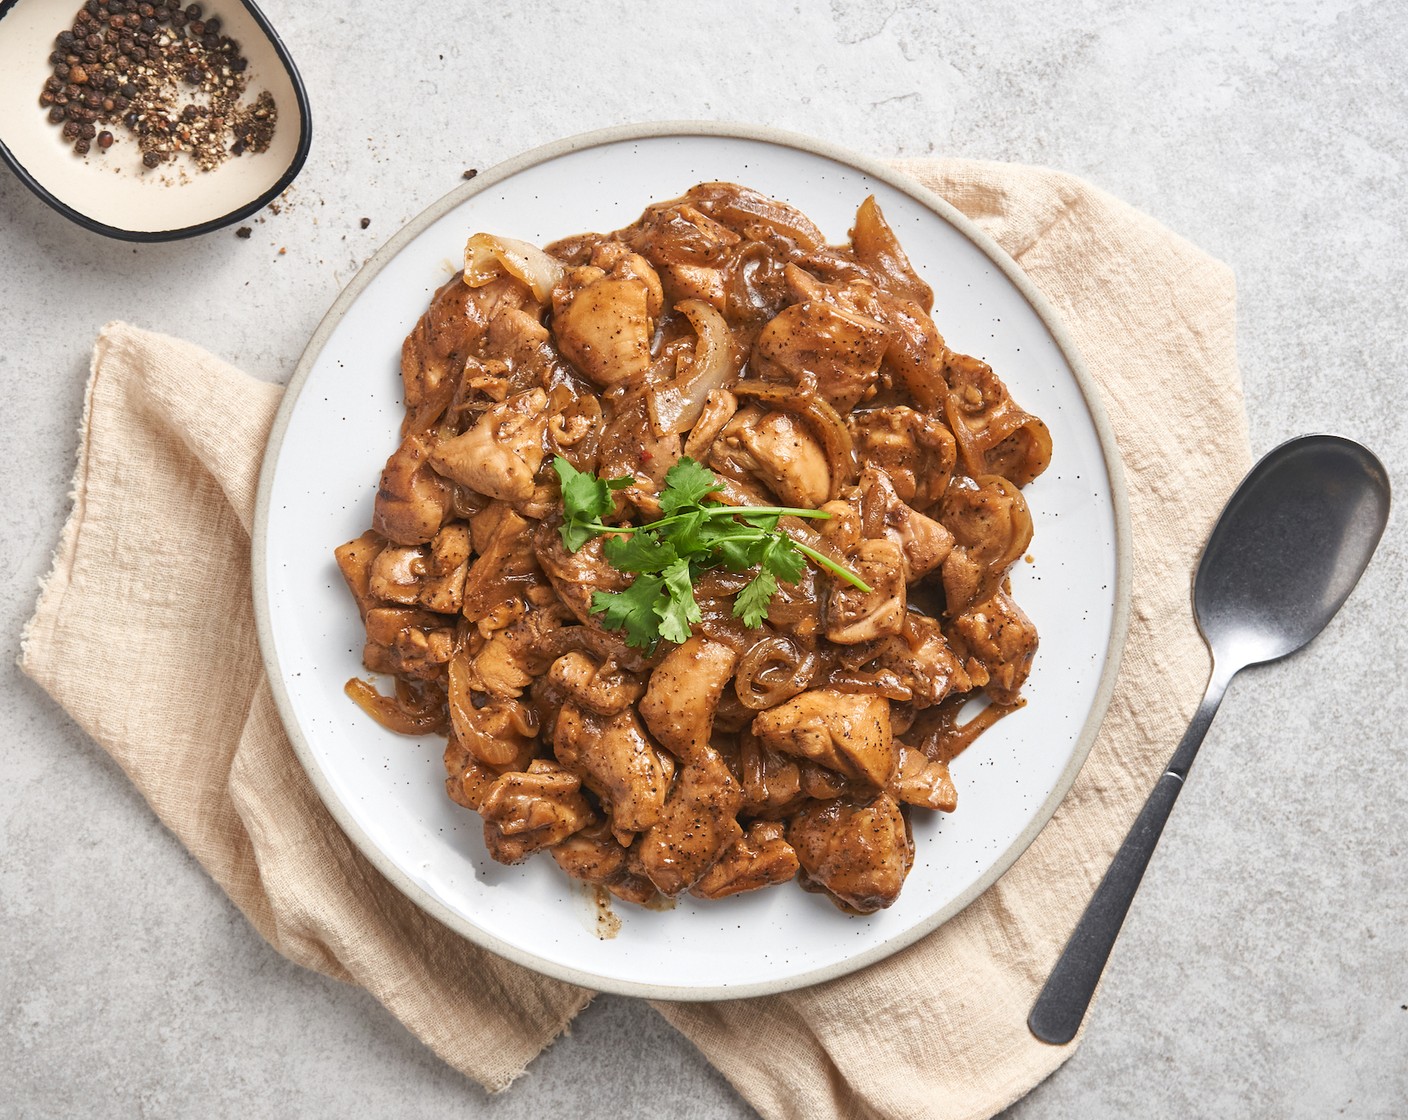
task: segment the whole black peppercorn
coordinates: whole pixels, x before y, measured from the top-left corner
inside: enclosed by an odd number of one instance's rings
[[[87,3],[83,6],[90,15],[95,16],[98,14],[100,6],[98,0],[87,0]]]
[[[119,92],[124,97],[129,99],[137,97],[138,92],[137,87],[129,81],[120,86]]]
[[[118,93],[113,99],[115,112],[125,112],[130,104],[130,100]]]
[[[73,32],[66,30],[58,34],[56,41],[56,45],[63,49],[67,49],[73,47],[76,41]]]
[[[77,155],[82,156],[87,155],[90,150],[90,144],[88,139],[79,139],[74,144],[74,151]]]
[[[135,62],[142,62],[147,61],[148,53],[143,47],[134,45],[132,49],[128,52],[128,56]]]
[[[200,85],[202,78],[201,72],[198,68],[192,67],[185,72],[184,78],[187,83],[193,85]]]
[[[158,25],[155,19],[150,17],[141,21],[140,30],[147,35],[154,35],[158,29]]]
[[[79,134],[81,139],[92,140],[96,135],[96,129],[94,125],[90,123],[83,123],[80,127]]]
[[[239,74],[244,72],[248,64],[245,58],[241,57],[230,61],[229,68],[233,74]]]
[[[197,20],[201,18],[203,14],[203,10],[200,4],[193,3],[185,8],[185,15],[192,20]]]
[[[79,138],[80,130],[80,125],[77,121],[71,120],[65,123],[62,130],[64,138],[70,140],[75,140]]]
[[[205,21],[207,32],[218,34],[222,28],[222,22],[217,16],[213,16]]]
[[[56,105],[50,109],[48,116],[49,123],[60,124],[65,120],[66,112],[64,107]]]
[[[162,161],[162,157],[160,153],[153,151],[147,151],[143,157],[143,164],[149,168],[154,168],[160,165]]]

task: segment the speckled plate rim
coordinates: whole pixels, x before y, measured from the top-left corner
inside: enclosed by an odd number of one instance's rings
[[[0,137],[0,157],[22,183],[43,202],[65,217],[89,231],[118,240],[150,244],[196,237],[228,226],[259,211],[280,195],[300,173],[311,149],[312,131],[310,104],[303,80],[288,51],[272,25],[252,0],[238,0],[265,35],[289,79],[299,109],[299,141],[289,165],[274,184],[251,201],[213,219],[177,229],[148,231],[130,230],[102,222],[63,202],[48,190],[11,151]],[[20,0],[0,0],[0,22],[18,4]]]
[[[315,330],[298,363],[273,422],[261,470],[252,535],[252,590],[257,633],[274,700],[294,750],[327,809],[356,847],[399,891],[444,925],[493,953],[537,972],[586,988],[649,999],[696,1002],[749,998],[803,988],[841,977],[892,955],[954,918],[1007,871],[1047,824],[1075,780],[1094,743],[1113,694],[1128,627],[1132,579],[1131,528],[1124,475],[1114,435],[1093,380],[1054,309],[1009,255],[974,223],[938,195],[880,161],[813,138],[769,128],[727,122],[677,121],[630,124],[579,134],[531,150],[488,169],[433,204],[391,237],[367,262],[337,298]],[[1115,526],[1115,597],[1103,673],[1070,759],[1030,823],[971,886],[925,920],[870,949],[830,965],[774,981],[722,987],[657,985],[604,977],[539,957],[487,932],[445,905],[405,874],[377,847],[333,791],[300,727],[285,684],[273,638],[266,557],[270,501],[281,447],[302,389],[336,326],[370,281],[422,231],[473,196],[530,167],[576,151],[614,143],[675,136],[725,138],[766,143],[814,154],[853,168],[917,199],[965,235],[1003,271],[1044,323],[1072,371],[1097,434],[1110,484]]]

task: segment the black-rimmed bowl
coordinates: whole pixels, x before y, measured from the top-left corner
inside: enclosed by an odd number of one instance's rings
[[[76,156],[39,102],[56,36],[71,25],[81,0],[0,0],[0,156],[43,201],[83,227],[106,236],[137,242],[156,242],[190,237],[230,225],[263,208],[291,183],[306,160],[312,136],[306,90],[289,54],[261,11],[249,0],[204,0],[205,13],[218,16],[249,62],[250,94],[267,89],[274,98],[279,116],[269,149],[228,159],[211,171],[201,171],[184,156],[153,169],[144,169],[135,139],[123,129],[113,129],[116,142],[104,153],[94,144],[88,156]]]

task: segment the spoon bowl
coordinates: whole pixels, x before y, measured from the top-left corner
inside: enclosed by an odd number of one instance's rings
[[[1031,1010],[1028,1027],[1038,1039],[1059,1046],[1076,1035],[1125,917],[1188,772],[1231,678],[1245,666],[1276,660],[1298,650],[1320,633],[1342,606],[1366,568],[1386,526],[1390,504],[1389,479],[1380,461],[1362,445],[1335,435],[1311,435],[1288,441],[1267,454],[1253,469],[1227,503],[1207,542],[1194,580],[1193,605],[1197,623],[1213,654],[1213,670],[1205,695],[1189,727],[1112,862]]]
[[[1293,440],[1275,449],[1254,468],[1228,502],[1205,548],[1194,583],[1194,607],[1198,624],[1217,661],[1241,667],[1282,658],[1306,645],[1335,615],[1353,589],[1382,534],[1388,515],[1391,491],[1380,460],[1360,444],[1336,435],[1312,435]]]

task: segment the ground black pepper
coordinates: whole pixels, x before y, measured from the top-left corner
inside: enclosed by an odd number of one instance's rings
[[[118,139],[105,126],[123,126],[136,143],[145,167],[153,168],[184,154],[205,172],[229,158],[268,150],[279,115],[272,95],[265,90],[246,102],[248,62],[236,41],[222,34],[219,17],[206,18],[199,3],[180,8],[178,0],[88,0],[75,14],[71,28],[58,33],[49,61],[52,69],[38,102],[78,155],[86,155],[95,139],[100,152],[107,152]]]

